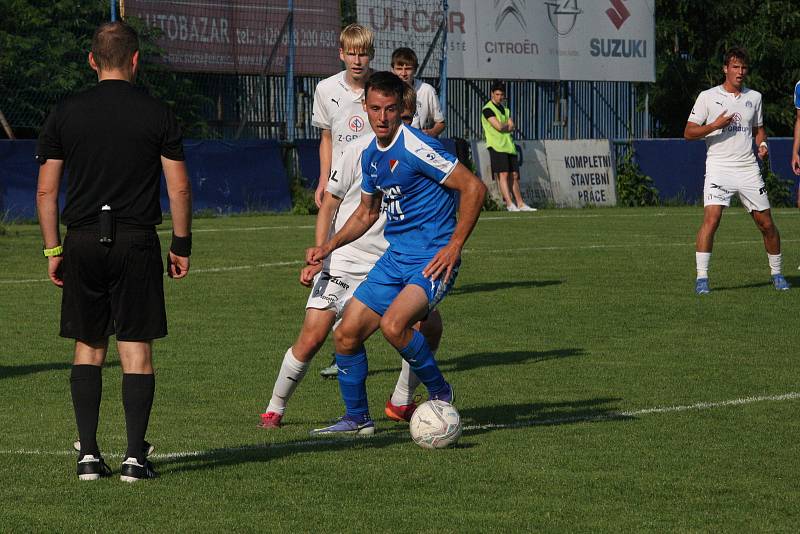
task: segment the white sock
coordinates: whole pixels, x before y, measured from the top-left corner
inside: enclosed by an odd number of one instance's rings
[[[708,278],[708,272],[711,255],[711,252],[696,252],[696,260],[697,278]]]
[[[273,390],[270,402],[267,407],[267,411],[275,412],[281,415],[284,414],[287,402],[291,397],[300,381],[302,380],[309,366],[309,362],[302,362],[296,359],[290,347],[286,352],[277,378]]]
[[[394,391],[391,397],[392,404],[399,406],[409,405],[413,402],[415,390],[420,385],[421,381],[411,369],[407,361],[402,360],[401,371]]]
[[[781,274],[782,270],[782,254],[780,253],[776,255],[767,254],[768,258],[769,265],[771,270],[771,275]]]

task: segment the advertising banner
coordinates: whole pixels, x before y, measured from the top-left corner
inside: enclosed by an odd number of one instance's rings
[[[544,143],[554,203],[556,207],[616,206],[615,170],[611,153],[611,144],[609,140],[575,140],[567,141],[545,140]]]
[[[156,28],[161,34],[156,43],[163,53],[160,61],[177,71],[258,74],[264,72],[273,48],[278,44],[269,73],[284,73],[287,55],[288,31],[278,40],[288,13],[286,2],[265,2],[261,0],[208,0],[201,2],[187,2],[183,0],[126,0],[124,18],[137,17],[148,27]],[[295,75],[329,75],[342,70],[338,55],[340,25],[340,3],[323,0],[294,0]]]
[[[533,141],[529,140],[519,140],[515,142],[520,165],[520,188],[523,199],[528,204],[534,206],[574,207],[595,206],[616,206],[616,194],[615,171],[610,141],[606,140]],[[478,172],[495,201],[502,205],[503,201],[498,184],[492,174],[489,154],[484,141],[477,141],[471,146]]]
[[[455,78],[623,81],[655,82],[655,0],[449,0],[446,19],[448,75]],[[436,34],[444,15],[439,7],[421,7],[413,3],[402,3],[392,0],[358,0],[358,21],[372,28],[376,34],[376,48],[406,46],[413,48],[421,58],[425,55]]]

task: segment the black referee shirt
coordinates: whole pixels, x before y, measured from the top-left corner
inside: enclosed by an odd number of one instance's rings
[[[174,115],[168,106],[124,80],[104,80],[87,90],[66,98],[53,109],[46,121],[37,143],[37,157],[64,160],[67,173],[66,200],[61,219],[68,228],[96,224],[101,206],[108,203],[118,223],[146,226],[158,225],[162,219],[159,199],[161,167],[160,156],[179,161],[184,160],[181,132]]]

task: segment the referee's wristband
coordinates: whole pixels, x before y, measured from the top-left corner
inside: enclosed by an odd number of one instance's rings
[[[43,254],[46,258],[47,257],[59,256],[63,254],[63,248],[62,244],[52,248],[47,248],[43,249]]]
[[[185,257],[189,257],[191,254],[192,242],[192,238],[191,233],[186,237],[182,237],[176,236],[173,232],[172,236],[172,240],[170,248],[171,252],[178,256]]]

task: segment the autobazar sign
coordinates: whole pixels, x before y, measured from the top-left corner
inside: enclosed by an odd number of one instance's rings
[[[257,74],[265,72],[270,56],[275,51],[269,73],[284,73],[288,51],[288,32],[280,33],[288,14],[286,3],[265,2],[261,0],[208,0],[201,2],[187,2],[183,0],[126,0],[124,17],[138,17],[147,27],[156,29],[159,35],[156,42],[163,52],[161,60],[175,70],[230,73]],[[300,75],[331,74],[341,69],[338,54],[340,23],[339,3],[323,0],[294,0],[294,15],[295,73]]]

